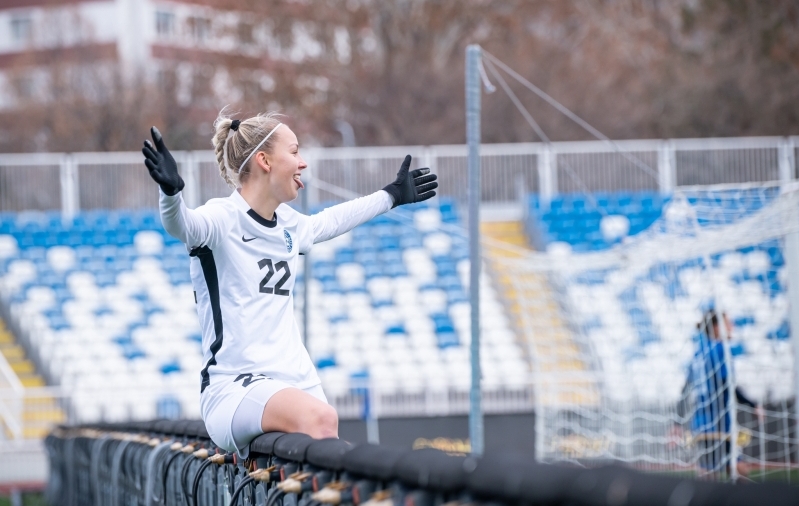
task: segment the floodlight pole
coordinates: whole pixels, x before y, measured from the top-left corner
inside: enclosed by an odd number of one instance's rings
[[[466,114],[466,133],[468,148],[468,211],[470,266],[471,339],[470,351],[471,367],[471,376],[469,432],[472,455],[482,455],[484,446],[483,415],[481,405],[480,334],[480,273],[481,263],[479,227],[480,223],[479,213],[481,194],[481,173],[480,154],[481,130],[480,126],[481,112],[481,84],[480,75],[481,49],[479,45],[469,45],[466,50],[466,74],[465,78]]]

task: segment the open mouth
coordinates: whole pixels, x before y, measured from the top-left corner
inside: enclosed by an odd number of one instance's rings
[[[298,187],[298,189],[304,189],[304,184],[302,183],[300,174],[295,174],[293,180],[297,183]]]

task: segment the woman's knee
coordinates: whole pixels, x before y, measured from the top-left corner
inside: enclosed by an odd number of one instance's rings
[[[338,437],[338,417],[337,413],[333,407],[327,404],[323,404],[315,407],[305,418],[301,432],[304,432],[315,438],[333,438]]]

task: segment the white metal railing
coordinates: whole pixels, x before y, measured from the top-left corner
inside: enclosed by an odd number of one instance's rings
[[[3,429],[0,433],[0,440],[9,440],[37,439],[47,432],[56,424],[61,423],[67,420],[68,406],[64,401],[69,397],[60,387],[28,387],[19,389],[13,388],[0,388],[0,425]]]
[[[516,202],[523,193],[538,193],[545,200],[564,192],[647,190],[669,193],[678,186],[787,180],[796,178],[796,153],[799,137],[732,138],[564,142],[542,143],[487,144],[481,147],[483,173],[482,198],[485,203]],[[45,210],[61,211],[68,217],[81,210],[124,208],[154,208],[158,198],[138,152],[108,152],[104,153],[58,153],[0,154],[0,211]],[[313,176],[322,181],[361,194],[374,191],[393,179],[403,157],[410,153],[418,166],[428,166],[439,175],[440,196],[466,200],[466,145],[461,145],[346,148],[307,148],[303,150]],[[175,155],[186,183],[184,194],[189,206],[196,206],[210,198],[227,195],[230,191],[220,177],[213,151],[176,151]],[[310,185],[311,204],[340,199],[335,195]]]
[[[0,352],[0,423],[0,428],[4,428],[5,430],[12,438],[17,439],[21,438],[23,433],[22,426],[22,413],[24,392],[24,388],[22,384],[11,367],[4,355]],[[4,439],[7,435],[0,433],[0,439]]]

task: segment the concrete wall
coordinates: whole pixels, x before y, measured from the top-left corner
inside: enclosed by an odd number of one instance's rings
[[[450,451],[457,451],[463,447],[464,443],[468,443],[468,416],[443,416],[442,417],[396,418],[379,419],[380,444],[390,446],[407,448],[431,446]],[[484,419],[485,435],[485,452],[504,452],[534,454],[535,428],[535,417],[533,413],[488,415]],[[341,420],[339,434],[341,438],[356,443],[367,442],[365,421],[355,420]]]

